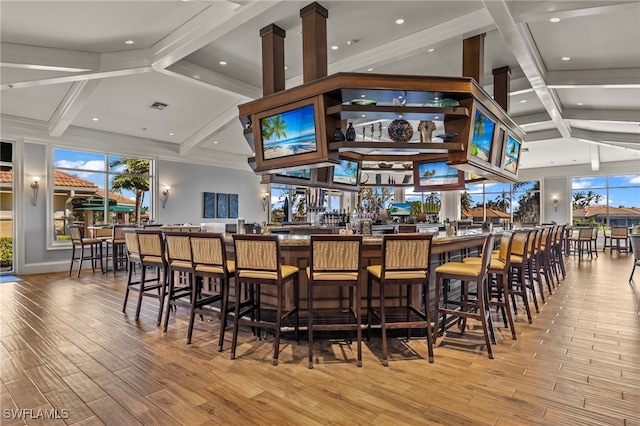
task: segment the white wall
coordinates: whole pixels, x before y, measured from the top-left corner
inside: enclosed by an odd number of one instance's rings
[[[545,178],[542,182],[542,199],[542,223],[549,223],[554,222],[558,224],[567,224],[571,222],[571,208],[572,202],[571,181],[571,177],[562,177],[558,178]],[[554,197],[558,200],[557,205],[553,204]]]
[[[259,182],[260,178],[251,171],[246,171],[167,161],[161,160],[158,165],[158,187],[160,200],[163,185],[171,185],[170,193],[164,210],[161,203],[158,204],[156,221],[160,223],[173,224],[212,222],[220,222],[235,223],[237,219],[203,219],[203,192],[238,194],[239,217],[244,218],[246,223],[266,221],[266,215],[262,207],[262,197],[266,190]]]

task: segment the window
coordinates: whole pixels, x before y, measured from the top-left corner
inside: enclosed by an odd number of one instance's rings
[[[573,224],[577,226],[583,225],[636,226],[640,224],[640,175],[634,175],[584,177],[572,179],[572,196]]]
[[[142,223],[150,221],[150,190],[152,186],[151,161],[147,159],[134,158],[107,154],[86,152],[54,148],[53,153],[53,218],[56,241],[69,240],[69,224],[82,223],[85,227],[95,225],[114,223]]]
[[[540,223],[540,186],[539,181],[526,181],[511,184],[492,182],[468,185],[468,189],[461,194],[461,217],[478,222],[486,221],[496,223],[510,222],[519,223]]]
[[[14,214],[13,201],[13,168],[12,164],[13,160],[13,144],[9,142],[0,142],[0,272],[12,272],[14,262],[13,255],[14,251],[13,224]]]

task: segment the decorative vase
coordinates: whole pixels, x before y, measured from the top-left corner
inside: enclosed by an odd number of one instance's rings
[[[336,142],[345,141],[345,136],[342,131],[342,129],[341,127],[337,127],[334,133],[333,137],[333,141]]]
[[[356,133],[355,129],[352,124],[353,123],[349,123],[346,132],[346,140],[349,141],[355,141],[356,137]]]

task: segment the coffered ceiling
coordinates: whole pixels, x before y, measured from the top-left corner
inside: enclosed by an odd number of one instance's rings
[[[0,1],[0,110],[3,122],[45,127],[51,139],[63,139],[76,130],[93,130],[96,138],[109,134],[129,135],[173,151],[176,158],[197,152],[200,157],[225,158],[226,166],[247,168],[246,157],[252,155],[237,118],[237,105],[262,96],[260,29],[272,23],[286,30],[285,53],[287,88],[302,84],[302,44],[299,11],[311,1]],[[327,24],[329,50],[329,74],[342,71],[427,75],[461,76],[462,68],[462,40],[485,32],[485,90],[492,94],[492,69],[509,66],[512,72],[509,114],[527,133],[521,168],[590,164],[596,170],[600,163],[640,159],[640,1],[514,1],[488,0],[482,1],[320,1],[329,12]],[[168,105],[162,109],[150,108],[155,101]]]

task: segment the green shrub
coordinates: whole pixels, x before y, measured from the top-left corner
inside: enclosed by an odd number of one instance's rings
[[[60,241],[71,240],[71,236],[69,235],[57,235],[56,238],[57,241]]]
[[[12,246],[12,237],[0,237],[0,267],[11,267],[13,259]]]

